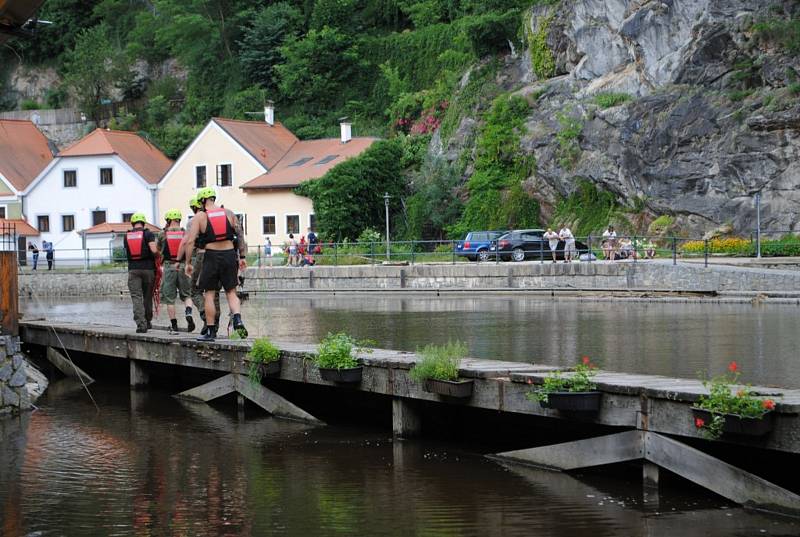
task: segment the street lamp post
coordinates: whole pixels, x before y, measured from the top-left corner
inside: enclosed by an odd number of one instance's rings
[[[756,213],[756,250],[757,258],[761,259],[761,233],[760,226],[760,209],[761,193],[757,191],[755,195]]]
[[[386,192],[383,197],[385,204],[386,233],[386,257],[387,261],[390,260],[390,235],[389,212],[389,199],[392,197]]]

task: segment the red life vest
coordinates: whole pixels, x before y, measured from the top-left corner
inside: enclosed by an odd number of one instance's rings
[[[133,230],[126,233],[126,241],[129,254],[132,260],[139,260],[143,259],[143,254],[144,232],[140,230],[136,231]]]
[[[169,255],[169,259],[176,259],[179,249],[180,244],[184,236],[184,230],[168,230],[165,232],[165,236],[167,248],[167,252]]]
[[[205,244],[218,241],[233,240],[234,236],[234,231],[227,216],[226,209],[215,209],[206,212],[208,220],[206,230],[203,235]]]

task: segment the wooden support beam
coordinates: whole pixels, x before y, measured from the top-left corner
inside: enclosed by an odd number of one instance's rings
[[[395,397],[392,401],[393,433],[394,437],[409,438],[419,435],[421,431],[421,420],[418,409],[412,400]]]
[[[129,364],[130,386],[135,388],[137,387],[146,385],[149,381],[149,374],[144,368],[144,364],[136,360],[130,360]]]
[[[82,379],[87,384],[93,383],[95,380],[79,367],[70,359],[66,357],[59,351],[52,347],[47,347],[46,357],[49,362],[64,375],[69,378]]]
[[[323,424],[323,422],[276,393],[260,384],[256,384],[250,381],[248,377],[238,374],[232,373],[200,386],[180,393],[175,396],[190,399],[206,402],[231,393],[236,393],[254,403],[274,416],[303,421],[316,424]]]

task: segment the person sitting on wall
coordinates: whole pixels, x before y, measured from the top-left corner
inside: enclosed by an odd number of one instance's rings
[[[127,257],[128,265],[128,286],[132,303],[134,320],[137,326],[136,333],[146,333],[151,326],[153,311],[153,293],[155,281],[156,260],[158,253],[156,238],[154,234],[145,228],[146,218],[143,213],[135,213],[131,218],[132,229],[126,233],[123,242]]]

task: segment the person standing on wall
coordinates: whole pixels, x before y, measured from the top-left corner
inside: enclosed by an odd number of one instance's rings
[[[185,234],[184,230],[180,225],[182,214],[180,210],[172,209],[165,213],[166,226],[158,248],[162,255],[164,272],[160,291],[162,300],[167,303],[167,309],[170,322],[169,334],[178,334],[178,327],[176,315],[175,301],[178,297],[185,306],[185,317],[187,324],[187,332],[193,332],[195,325],[192,315],[191,282],[181,266],[184,261],[183,257],[179,257],[180,245]]]
[[[35,243],[31,242],[28,247],[28,248],[32,253],[32,262],[33,266],[32,270],[37,270],[37,267],[39,255],[39,250]]]
[[[43,241],[43,247],[46,254],[46,258],[48,266],[48,270],[52,270],[54,263],[54,252],[53,243],[49,241]]]
[[[155,234],[145,228],[146,218],[143,213],[135,213],[131,218],[132,229],[127,232],[123,240],[128,262],[128,286],[132,303],[134,320],[137,326],[136,333],[146,333],[151,326],[153,311],[153,291],[155,280],[156,260],[158,252]]]
[[[576,252],[576,247],[575,238],[569,227],[564,224],[559,232],[559,238],[565,242],[564,249],[564,255],[565,263],[571,263],[575,256]]]
[[[186,256],[187,252],[186,234],[185,233],[180,245],[178,256],[181,257],[185,256],[189,258],[192,267],[191,286],[191,296],[193,303],[197,306],[201,320],[203,321],[203,326],[200,333],[203,335],[207,333],[208,327],[205,314],[204,299],[204,294],[202,289],[198,287],[198,279],[202,269],[205,250],[205,245],[201,237],[195,238],[192,252]],[[218,326],[220,311],[219,291],[214,291],[214,303],[216,314],[213,324]],[[189,205],[194,215],[203,210],[201,205],[196,196],[189,201]]]
[[[228,209],[216,206],[216,191],[212,188],[202,188],[196,197],[203,207],[204,212],[198,212],[192,220],[186,239],[187,257],[191,257],[195,239],[201,237],[205,245],[205,251],[202,270],[198,278],[198,286],[204,290],[204,299],[206,319],[216,319],[216,311],[214,303],[214,291],[222,287],[225,291],[229,308],[233,318],[233,328],[242,339],[246,338],[248,333],[241,319],[239,299],[236,290],[238,283],[238,271],[246,269],[246,258],[247,246],[241,226],[234,213]],[[215,341],[219,324],[209,324],[207,333],[196,339],[200,341]],[[186,271],[187,275],[192,276],[192,266],[187,264]],[[233,243],[237,238],[238,257]]]

